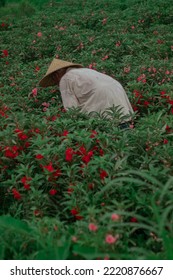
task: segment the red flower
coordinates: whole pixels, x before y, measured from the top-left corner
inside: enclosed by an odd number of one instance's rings
[[[17,136],[19,137],[18,138],[21,140],[25,140],[29,137],[25,134],[21,134]]]
[[[17,128],[13,131],[16,133],[20,133],[23,132],[19,129]]]
[[[166,132],[170,132],[171,130],[171,129],[167,124],[165,130],[166,128]]]
[[[173,100],[170,99],[168,102],[169,104],[173,105]]]
[[[65,154],[65,160],[68,161],[72,161],[73,156],[74,152],[75,151],[71,148],[67,148]]]
[[[19,139],[21,140],[25,140],[29,137],[27,135],[23,133],[23,131],[19,129],[15,129],[14,132],[17,133]]]
[[[108,176],[108,174],[105,170],[101,170],[100,173],[100,178],[103,179]]]
[[[52,116],[51,121],[55,121],[57,118],[57,116]]]
[[[100,156],[103,156],[104,154],[104,152],[101,148],[99,151]]]
[[[88,163],[91,159],[91,158],[93,155],[93,151],[89,151],[87,155],[85,155],[82,157],[82,161],[85,161],[83,162]]]
[[[76,208],[72,208],[74,209],[70,209],[72,210],[70,211],[73,216],[75,216],[79,213],[77,209]]]
[[[53,165],[52,167],[52,162],[50,162],[50,164],[46,166],[43,166],[44,168],[50,172],[53,172],[54,170]]]
[[[5,156],[10,158],[14,158],[18,156],[19,155],[18,150],[20,149],[16,146],[8,147],[8,145],[5,149]]]
[[[45,157],[41,154],[38,154],[34,157],[39,160]]]
[[[166,140],[165,138],[163,141],[163,144],[167,144],[168,142],[167,138]]]
[[[161,96],[165,96],[166,94],[166,92],[165,91],[161,91],[160,94]]]
[[[8,49],[7,51],[6,49],[2,51],[4,56],[7,57],[8,55]]]
[[[24,188],[28,190],[30,189],[30,184],[29,186],[28,181],[31,181],[32,179],[32,178],[24,176],[24,177],[21,178],[21,182],[24,184]]]
[[[62,134],[62,136],[67,136],[69,133],[69,131],[65,130]]]
[[[73,193],[72,192],[75,190],[73,188],[69,188],[68,187],[67,192],[69,195]]]
[[[76,220],[82,220],[83,218],[83,216],[79,215],[77,215],[75,216]]]
[[[30,189],[30,185],[26,183],[25,182],[24,187],[25,189],[29,190]]]
[[[40,69],[40,67],[38,66],[35,67],[35,72],[38,72]]]
[[[57,192],[57,190],[55,189],[51,189],[49,192],[50,195],[54,196]]]
[[[79,149],[77,153],[79,155],[86,155],[87,152],[85,147],[82,145]]]
[[[151,102],[145,101],[144,102],[144,106],[147,107],[148,107],[148,106],[150,103]]]
[[[29,142],[25,142],[24,147],[27,148],[31,145],[30,144]]]
[[[138,111],[138,107],[136,106],[132,106],[134,111]]]
[[[94,130],[93,130],[90,136],[90,138],[94,138],[97,134],[98,133]]]
[[[13,195],[16,200],[20,200],[21,198],[21,194],[16,190],[18,189],[14,188],[12,190]]]
[[[133,217],[129,220],[131,221],[129,222],[136,223],[138,222],[137,218]]]
[[[36,209],[35,211],[34,209],[34,215],[36,216],[40,216],[42,214],[41,211]]]
[[[40,133],[40,130],[37,128],[35,128],[34,132],[35,130],[35,133]]]
[[[165,42],[162,40],[158,39],[157,42],[159,44],[163,44]]]
[[[62,173],[61,170],[57,169],[53,174],[54,177],[58,177],[61,176]]]
[[[21,181],[24,185],[27,181],[31,181],[32,179],[32,178],[24,176],[24,177],[21,178]]]
[[[88,186],[89,189],[92,190],[94,189],[94,183],[89,183]]]

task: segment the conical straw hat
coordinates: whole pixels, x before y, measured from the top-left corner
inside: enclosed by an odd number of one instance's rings
[[[57,84],[56,83],[52,78],[52,73],[56,72],[56,71],[64,68],[73,67],[79,67],[83,68],[83,66],[79,64],[77,64],[70,62],[65,61],[54,58],[49,67],[47,71],[45,76],[43,77],[39,83],[40,86],[43,87],[53,86]]]

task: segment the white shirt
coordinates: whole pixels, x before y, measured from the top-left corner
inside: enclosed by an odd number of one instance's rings
[[[81,112],[102,112],[106,109],[113,106],[119,106],[122,108],[121,112],[123,116],[128,115],[133,112],[133,110],[125,91],[119,82],[109,76],[91,69],[85,68],[68,68],[66,72],[63,76],[60,81],[59,88],[61,93],[63,104],[66,109],[73,107],[77,107],[81,108]]]

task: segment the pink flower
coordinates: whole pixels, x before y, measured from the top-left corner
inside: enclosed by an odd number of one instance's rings
[[[118,40],[115,44],[115,46],[119,47],[120,45],[121,47],[121,42],[119,41]]]
[[[131,129],[135,128],[134,127],[134,124],[130,124],[129,127]]]
[[[120,220],[120,215],[119,215],[115,213],[114,212],[111,216],[112,221],[116,221]]]
[[[72,236],[72,240],[73,242],[77,242],[77,237],[76,236]]]
[[[138,83],[140,80],[142,83],[146,83],[146,75],[145,74],[141,74],[137,79]]]
[[[94,63],[91,63],[88,67],[90,68],[88,69],[92,69],[96,70],[95,66],[96,68],[96,63],[92,62]]]
[[[102,21],[102,23],[103,25],[107,23],[107,18],[104,18]]]
[[[43,102],[42,105],[46,107],[49,107],[51,105],[49,103],[45,102]]]
[[[130,71],[130,66],[126,67],[124,67],[124,73],[129,73]]]
[[[42,33],[40,32],[38,32],[37,35],[38,37],[42,37]]]
[[[168,75],[170,74],[170,71],[168,70],[166,70],[165,74]]]
[[[93,223],[90,223],[88,227],[90,231],[93,231],[94,232],[98,230],[98,226]]]
[[[109,244],[113,244],[118,240],[119,236],[118,235],[114,236],[110,234],[107,234],[105,240],[105,242]]]
[[[103,57],[102,60],[103,61],[108,59],[110,57],[107,55]]]
[[[32,91],[33,96],[36,97],[37,95],[38,89],[36,88],[35,87]]]

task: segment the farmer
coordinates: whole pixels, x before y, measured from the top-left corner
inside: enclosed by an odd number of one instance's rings
[[[133,110],[125,91],[119,82],[109,76],[94,70],[86,68],[79,64],[64,61],[54,58],[48,69],[46,74],[43,78],[39,83],[40,86],[45,87],[58,85],[60,90],[63,103],[65,109],[72,107],[79,107],[81,112],[103,112],[107,109],[113,106],[120,106],[117,108],[122,108],[121,111],[122,117],[133,113]],[[130,120],[130,118],[126,120]]]

